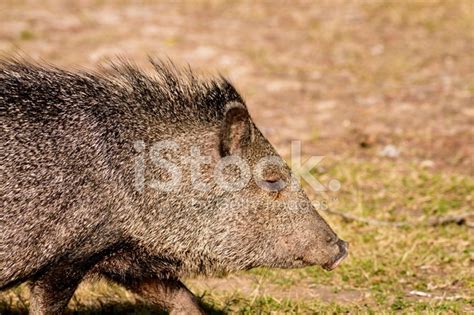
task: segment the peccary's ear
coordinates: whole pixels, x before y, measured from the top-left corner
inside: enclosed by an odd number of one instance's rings
[[[221,129],[219,150],[222,157],[229,155],[240,153],[251,141],[251,126],[249,113],[243,104],[236,102],[231,102],[226,105],[224,118]]]

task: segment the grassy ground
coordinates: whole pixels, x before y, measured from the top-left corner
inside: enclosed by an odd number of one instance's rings
[[[269,313],[393,313],[472,313],[474,309],[474,232],[465,225],[426,226],[428,218],[472,211],[474,207],[474,130],[474,1],[329,1],[294,3],[213,1],[181,2],[148,2],[135,6],[126,2],[86,1],[66,6],[55,0],[40,4],[4,0],[0,4],[0,50],[7,54],[22,53],[68,67],[87,66],[93,68],[107,58],[120,54],[132,57],[144,66],[147,54],[166,56],[205,71],[219,70],[231,77],[245,97],[253,117],[264,133],[287,159],[291,140],[302,139],[304,156],[325,155],[324,161],[314,171],[324,185],[337,178],[341,184],[341,190],[319,194],[307,190],[314,201],[362,218],[393,222],[414,221],[415,226],[395,227],[352,221],[321,211],[341,237],[351,243],[349,258],[335,271],[327,272],[315,267],[298,270],[274,270],[260,269],[216,279],[190,279],[185,281],[209,309],[214,312]],[[152,313],[157,311],[122,288],[102,282],[83,284],[70,303],[70,312],[83,314],[132,313]],[[0,294],[0,313],[23,313],[27,306],[27,290],[20,287]],[[396,148],[393,158],[386,155],[388,144]]]

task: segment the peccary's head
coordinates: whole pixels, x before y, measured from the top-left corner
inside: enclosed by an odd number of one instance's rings
[[[176,74],[165,66],[156,63],[158,80],[153,80],[132,69],[125,71],[131,90],[139,90],[130,99],[140,97],[134,104],[141,104],[132,111],[137,118],[135,126],[139,126],[135,135],[129,137],[135,140],[146,135],[146,146],[158,141],[166,144],[150,149],[150,160],[145,169],[144,195],[139,199],[147,201],[140,206],[141,211],[129,224],[130,233],[154,254],[166,256],[166,260],[179,262],[184,273],[209,273],[238,270],[261,266],[287,268],[320,265],[327,269],[334,269],[347,254],[347,244],[339,238],[317,212],[286,164],[254,124],[242,99],[231,85],[225,80],[205,84],[192,77]],[[177,189],[165,192],[148,188],[153,186],[149,179],[176,177]],[[150,98],[159,100],[159,105],[149,103]],[[163,173],[163,166],[169,170]],[[170,164],[177,167],[169,169]]]
[[[239,102],[229,102],[225,107],[225,113],[220,128],[217,145],[221,168],[218,176],[214,170],[214,177],[219,176],[217,186],[209,195],[210,199],[217,200],[218,210],[212,211],[214,218],[210,220],[213,240],[211,245],[222,260],[224,265],[245,268],[260,266],[291,268],[313,265],[319,265],[329,270],[335,268],[347,255],[348,245],[336,235],[326,222],[317,212],[285,163],[272,146],[253,123],[245,106]]]

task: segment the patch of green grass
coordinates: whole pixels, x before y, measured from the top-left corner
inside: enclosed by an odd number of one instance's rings
[[[36,36],[35,35],[32,31],[28,30],[24,29],[26,30],[22,30],[19,35],[20,40],[26,41],[30,40],[35,39]]]
[[[331,178],[337,178],[341,183],[341,189],[338,193],[339,204],[335,207],[342,209],[389,221],[406,220],[413,221],[428,216],[440,215],[466,212],[473,208],[474,204],[472,197],[474,193],[474,177],[462,174],[447,174],[440,171],[422,169],[418,166],[407,163],[402,164],[389,161],[364,162],[347,160],[332,166],[324,176],[319,176],[322,183]]]
[[[230,313],[247,314],[253,314],[257,313],[261,314],[278,313],[287,314],[316,313],[343,313],[352,312],[363,309],[359,306],[353,305],[338,305],[334,303],[322,303],[318,301],[314,301],[304,302],[285,299],[279,300],[269,296],[262,296],[252,299],[242,296],[234,296],[230,306],[211,296],[207,296],[203,299],[208,303],[214,305],[218,305]]]

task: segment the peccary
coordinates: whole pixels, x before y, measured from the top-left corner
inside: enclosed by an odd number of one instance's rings
[[[180,280],[184,277],[218,274],[258,267],[296,268],[311,265],[332,269],[347,255],[347,244],[339,239],[311,204],[307,196],[295,181],[290,170],[252,121],[244,101],[225,78],[202,79],[189,70],[184,70],[167,61],[150,60],[154,70],[148,74],[128,62],[121,61],[102,72],[73,72],[23,61],[8,60],[0,63],[0,154],[1,170],[0,195],[2,207],[0,215],[0,290],[28,281],[31,291],[30,314],[61,314],[79,283],[86,277],[99,276],[120,284],[170,312],[198,313],[203,312],[197,300]]]

